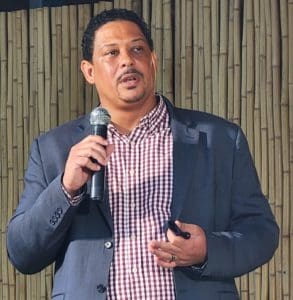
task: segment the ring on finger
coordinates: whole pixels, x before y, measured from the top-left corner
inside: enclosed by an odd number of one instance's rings
[[[177,257],[175,256],[177,255],[171,254],[171,256],[169,260],[169,263],[173,263],[172,262],[176,261]]]

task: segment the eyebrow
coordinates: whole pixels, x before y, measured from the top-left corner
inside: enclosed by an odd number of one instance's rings
[[[131,43],[139,41],[142,41],[146,43],[148,42],[143,38],[137,38],[135,39],[134,39],[130,41]],[[110,44],[105,44],[101,46],[103,47],[110,47],[115,46],[118,44],[116,43],[108,43]]]

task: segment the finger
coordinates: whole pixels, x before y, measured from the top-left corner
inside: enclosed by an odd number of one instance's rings
[[[81,157],[90,158],[93,160],[95,160],[94,163],[98,162],[100,164],[105,165],[106,163],[106,158],[107,156],[106,149],[101,145],[93,143],[88,143],[74,149],[72,155],[73,159],[75,159],[77,157]]]
[[[176,261],[170,262],[168,262],[161,260],[157,257],[155,257],[155,261],[157,264],[158,265],[164,268],[169,268],[167,269],[175,268],[177,266]]]
[[[173,261],[173,257],[171,253],[163,251],[160,249],[155,249],[151,252],[158,260],[163,261],[167,263],[169,263]]]
[[[80,144],[84,144],[90,142],[97,143],[95,144],[100,144],[106,147],[108,144],[108,143],[107,139],[103,138],[102,136],[96,135],[89,135],[81,141]]]
[[[177,247],[173,245],[169,242],[167,242],[152,240],[149,244],[149,251],[152,253],[157,255],[157,254],[163,257],[165,257],[164,253],[165,253],[169,254],[169,258],[170,257],[170,253],[177,254],[180,252],[180,248]],[[158,251],[164,252],[160,254],[159,253]]]

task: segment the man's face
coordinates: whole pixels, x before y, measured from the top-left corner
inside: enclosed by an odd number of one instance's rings
[[[81,66],[84,74],[88,82],[96,86],[102,105],[109,108],[129,108],[134,105],[139,105],[143,102],[154,96],[154,80],[156,69],[156,59],[155,54],[151,51],[145,38],[138,26],[134,23],[129,21],[120,20],[107,23],[98,29],[95,34],[92,63],[83,61]]]

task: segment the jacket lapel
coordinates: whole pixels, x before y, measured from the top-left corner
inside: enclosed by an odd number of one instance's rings
[[[193,118],[189,120],[187,114],[183,111],[173,107],[171,103],[168,100],[164,99],[168,109],[171,120],[171,124],[170,124],[173,137],[173,188],[172,193],[171,216],[174,220],[179,219],[183,211],[184,203],[188,197],[190,189],[195,185],[195,178],[200,178],[201,170],[203,166],[200,165],[202,161],[202,157],[206,155],[206,151],[207,147],[206,142],[206,133],[200,131],[196,122]]]

